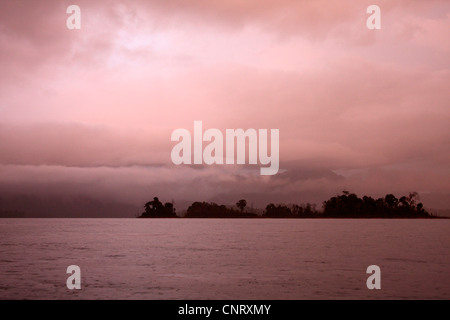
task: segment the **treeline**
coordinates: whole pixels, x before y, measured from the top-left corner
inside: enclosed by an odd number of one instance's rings
[[[259,216],[254,213],[248,212],[244,212],[245,205],[242,209],[237,210],[228,207],[224,205],[219,205],[213,202],[209,203],[205,202],[194,202],[187,210],[185,217],[188,218],[255,218]]]
[[[432,217],[424,208],[422,203],[418,201],[418,192],[410,192],[408,196],[403,196],[398,199],[393,194],[389,194],[382,198],[375,199],[367,196],[360,198],[355,194],[344,191],[342,195],[334,197],[324,202],[323,207],[323,215],[326,217],[346,217],[350,218],[357,217],[370,217],[393,218],[415,218]]]
[[[173,205],[173,203],[167,202],[163,205],[162,202],[159,201],[158,197],[154,197],[152,201],[147,202],[144,206],[144,212],[138,217],[141,218],[175,218],[177,217],[175,209]]]
[[[382,198],[375,199],[369,196],[364,196],[360,199],[356,194],[346,191],[341,194],[323,202],[322,211],[316,210],[315,206],[309,204],[301,206],[295,204],[288,206],[270,204],[266,206],[263,216],[268,217],[315,218],[422,218],[433,217],[424,208],[422,203],[418,201],[419,197],[417,192],[413,192],[408,195],[397,198],[391,193]]]
[[[280,204],[276,205],[271,203],[266,206],[262,217],[277,218],[315,218],[321,216],[321,212],[317,210],[314,204],[297,205],[297,204],[288,205]]]
[[[322,210],[317,210],[314,204],[299,205],[295,204],[288,205],[271,203],[267,205],[261,216],[250,210],[245,210],[247,203],[244,199],[239,200],[234,207],[225,206],[212,202],[195,202],[190,205],[186,213],[185,218],[426,218],[433,217],[424,208],[422,203],[418,202],[418,196],[417,192],[413,192],[408,195],[397,198],[391,193],[382,198],[375,199],[368,196],[364,196],[360,198],[355,194],[344,190],[343,193],[323,202]],[[154,200],[145,204],[145,210],[140,217],[144,218],[161,217],[177,217],[172,203],[167,203],[163,205],[156,197]]]

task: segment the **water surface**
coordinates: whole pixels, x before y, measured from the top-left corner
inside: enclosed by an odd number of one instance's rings
[[[450,299],[450,258],[448,252],[450,241],[450,220],[317,219],[8,219],[0,219],[0,299]],[[69,265],[78,265],[81,269],[81,290],[68,290],[66,286],[66,270]],[[367,266],[375,264],[381,267],[381,290],[367,290]]]

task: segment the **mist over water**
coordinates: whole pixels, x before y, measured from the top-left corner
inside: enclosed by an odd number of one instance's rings
[[[284,219],[59,219],[0,219],[0,299],[450,299],[450,259],[448,252],[450,241],[450,220],[412,220]],[[368,265],[378,265],[381,269],[381,290],[368,290],[366,285]],[[68,265],[78,265],[81,269],[81,290],[69,290],[66,286]]]

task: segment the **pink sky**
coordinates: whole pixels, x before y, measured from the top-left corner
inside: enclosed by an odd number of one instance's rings
[[[249,0],[242,1],[86,1],[0,1],[0,191],[8,194],[69,195],[118,200],[139,206],[157,194],[162,200],[212,200],[232,203],[244,196],[262,206],[269,200],[284,202],[320,202],[345,189],[374,196],[390,193],[400,195],[417,190],[428,208],[450,208],[450,89],[450,2],[446,0],[312,1]],[[275,128],[280,129],[280,173],[272,177],[260,177],[259,167],[225,166],[194,167],[173,165],[170,158],[172,131],[178,128],[193,130],[193,120],[202,120],[204,128]],[[368,30],[366,8],[372,4],[381,6],[382,30]],[[68,30],[66,8],[73,3],[81,7],[81,30]]]

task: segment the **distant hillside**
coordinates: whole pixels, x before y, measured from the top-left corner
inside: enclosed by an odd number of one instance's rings
[[[0,217],[9,217],[18,215],[21,217],[40,217],[47,218],[64,217],[99,218],[108,217],[117,218],[124,217],[131,218],[136,216],[141,211],[139,206],[126,204],[115,201],[103,201],[81,197],[65,198],[48,196],[43,197],[28,195],[0,195]]]
[[[0,210],[0,218],[22,218],[26,217],[26,213],[20,211],[14,210]]]

